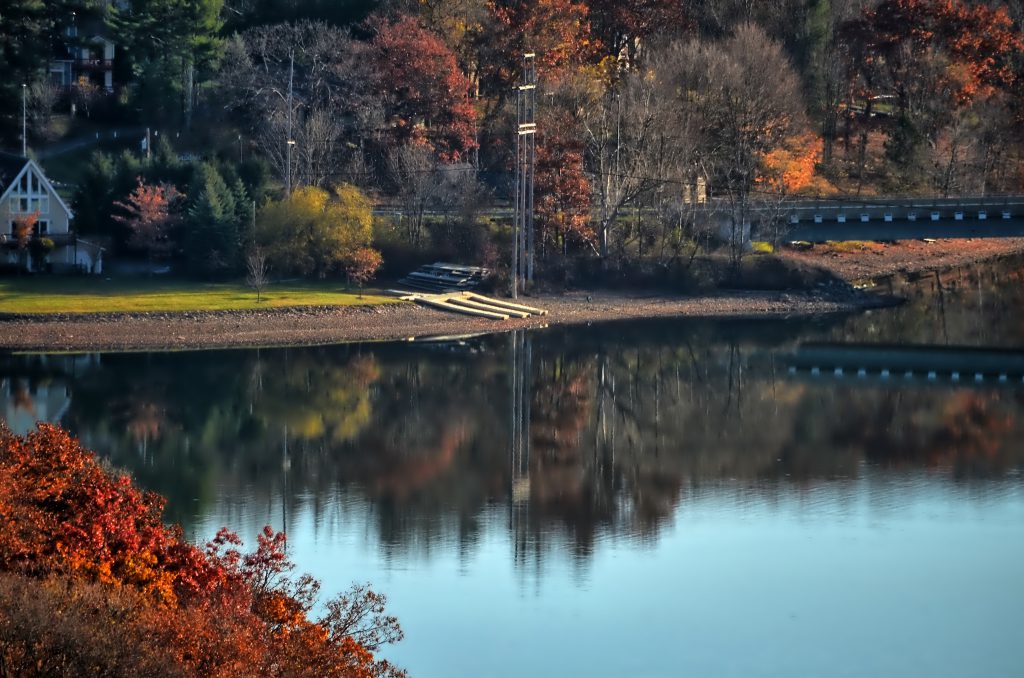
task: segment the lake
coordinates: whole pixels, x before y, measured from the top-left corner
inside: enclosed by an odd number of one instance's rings
[[[901,308],[810,320],[708,321],[687,319],[605,324],[433,341],[258,350],[64,355],[0,355],[0,414],[19,433],[38,419],[60,422],[145,487],[169,497],[168,513],[200,544],[225,525],[251,540],[265,523],[288,532],[290,556],[334,593],[359,580],[386,594],[407,638],[383,653],[415,676],[1024,676],[1024,582],[1024,383],[1015,366],[1024,360],[1024,260],[1011,260],[882,283],[909,299]]]

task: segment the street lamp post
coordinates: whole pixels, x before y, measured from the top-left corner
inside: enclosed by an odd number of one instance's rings
[[[291,161],[292,155],[292,149],[296,142],[292,139],[288,139],[286,143],[287,147],[286,172],[286,194],[289,198],[291,196],[292,186]]]

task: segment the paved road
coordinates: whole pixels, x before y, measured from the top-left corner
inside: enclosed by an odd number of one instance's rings
[[[146,131],[145,127],[132,126],[103,131],[81,136],[74,139],[62,141],[36,151],[36,156],[39,160],[44,161],[84,148],[95,146],[104,141],[117,140],[130,140],[137,148]]]
[[[813,242],[852,240],[899,240],[929,238],[983,238],[1024,237],[1024,196],[1009,196],[944,198],[877,198],[870,200],[793,201],[782,207],[783,220],[788,224],[787,238],[791,240]]]

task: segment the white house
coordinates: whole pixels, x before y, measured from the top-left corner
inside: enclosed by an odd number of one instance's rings
[[[16,233],[18,220],[37,215],[37,222],[31,238],[51,240],[53,246],[45,258],[47,268],[71,270],[76,269],[92,273],[102,273],[102,257],[104,249],[94,243],[77,238],[71,228],[73,214],[41,169],[32,159],[0,152],[0,254],[0,262],[15,265],[27,260],[30,270],[36,263],[22,251]]]

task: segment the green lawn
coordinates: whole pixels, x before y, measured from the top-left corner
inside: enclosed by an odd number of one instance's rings
[[[301,282],[273,284],[263,290],[262,301],[257,303],[256,292],[239,283],[203,283],[175,280],[137,278],[108,280],[89,277],[35,277],[0,279],[0,313],[23,313],[27,314],[198,311],[238,310],[306,306],[334,306],[371,305],[398,302],[396,298],[374,294],[375,290],[369,290],[361,296],[336,282]]]

